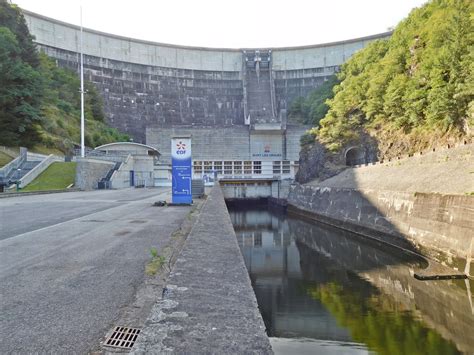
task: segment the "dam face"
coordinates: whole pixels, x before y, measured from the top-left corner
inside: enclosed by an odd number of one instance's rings
[[[83,33],[83,45],[85,78],[95,84],[103,97],[106,117],[109,124],[130,135],[136,142],[148,144],[158,149],[165,163],[170,159],[170,136],[177,134],[191,134],[193,138],[193,157],[197,172],[209,170],[225,171],[233,176],[249,172],[262,174],[266,168],[269,175],[293,175],[299,156],[299,139],[308,127],[287,123],[286,110],[295,98],[306,95],[334,74],[351,55],[375,39],[388,37],[390,32],[363,38],[327,44],[292,48],[234,49],[221,49],[190,47],[157,43],[127,38],[85,29]],[[24,10],[26,21],[39,49],[57,61],[57,65],[79,71],[80,32],[78,27],[36,14]]]

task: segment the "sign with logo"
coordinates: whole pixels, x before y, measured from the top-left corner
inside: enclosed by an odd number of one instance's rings
[[[184,137],[176,137],[172,138],[171,146],[172,152],[171,151],[172,161],[172,203],[177,204],[191,204],[192,202],[191,186],[192,180],[192,166],[191,143],[191,138],[188,136]]]

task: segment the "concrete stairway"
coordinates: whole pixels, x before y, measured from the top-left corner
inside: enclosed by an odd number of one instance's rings
[[[269,70],[260,70],[258,76],[256,70],[248,70],[247,75],[248,108],[253,122],[265,123],[273,118],[271,95],[270,75]]]
[[[5,180],[8,181],[13,181],[18,180],[22,178],[41,162],[42,161],[25,161],[20,165],[19,170],[13,170],[7,175]]]
[[[121,167],[123,163],[121,162],[116,162],[113,168],[109,170],[109,171],[106,176],[101,179],[98,183],[98,189],[110,189],[111,187],[111,180],[114,173]]]
[[[277,121],[276,112],[274,105],[274,88],[271,70],[271,52],[263,50],[264,51],[254,51],[244,52],[245,67],[244,82],[244,94],[246,102],[246,116],[250,116],[250,120],[252,124],[256,124],[274,123]]]

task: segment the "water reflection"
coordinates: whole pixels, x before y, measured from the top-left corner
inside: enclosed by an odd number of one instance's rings
[[[336,229],[262,211],[232,209],[231,217],[269,335],[273,337],[272,344],[276,353],[361,353],[374,352],[384,354],[448,354],[474,351],[474,319],[471,296],[472,286],[462,281],[435,281],[425,282],[414,279],[410,273],[421,262],[397,251],[384,249],[380,246],[362,242],[351,234]]]

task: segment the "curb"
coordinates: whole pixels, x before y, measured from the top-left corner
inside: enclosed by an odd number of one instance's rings
[[[0,199],[5,198],[17,197],[28,196],[37,195],[50,194],[59,193],[70,192],[74,192],[83,191],[78,188],[73,188],[69,189],[55,190],[37,191],[25,192],[21,192],[7,193],[9,192],[4,193],[0,193]]]

